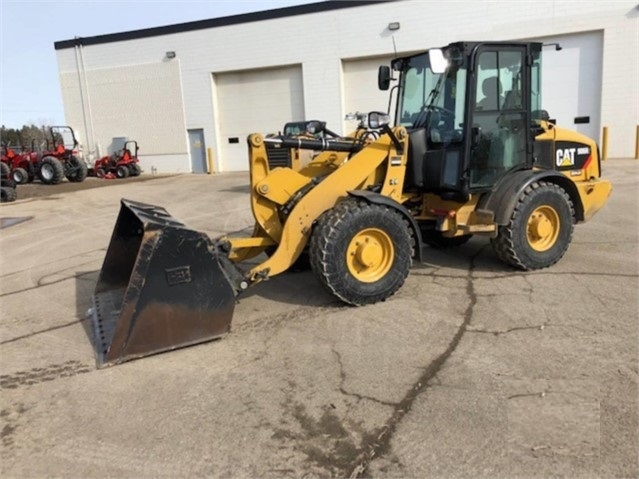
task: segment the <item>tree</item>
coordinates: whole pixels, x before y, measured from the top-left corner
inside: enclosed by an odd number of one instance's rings
[[[17,149],[26,149],[41,150],[45,148],[48,140],[50,141],[49,126],[45,125],[37,126],[33,124],[29,125],[23,125],[21,129],[7,128],[3,125],[0,130],[0,139],[3,147],[8,146]]]

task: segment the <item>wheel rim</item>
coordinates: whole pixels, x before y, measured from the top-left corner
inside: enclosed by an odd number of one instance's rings
[[[380,280],[389,272],[392,266],[394,257],[394,248],[393,243],[389,235],[384,231],[374,228],[369,228],[361,231],[353,237],[348,246],[346,253],[346,260],[349,271],[356,279],[363,282],[370,283]]]
[[[560,221],[559,216],[556,210],[550,206],[546,205],[537,208],[533,211],[528,220],[527,227],[527,239],[530,246],[536,251],[541,252],[549,250],[556,242],[559,235],[560,227]]]
[[[47,164],[43,164],[41,168],[41,173],[43,178],[48,181],[52,180],[52,179],[54,175],[53,167]]]

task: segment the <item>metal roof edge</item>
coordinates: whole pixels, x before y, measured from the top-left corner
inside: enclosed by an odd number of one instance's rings
[[[86,37],[82,37],[54,42],[55,51],[80,46],[93,45],[145,38],[170,34],[180,33],[199,30],[288,17],[335,10],[390,2],[399,0],[332,0],[328,1],[300,5],[209,19],[123,32]]]

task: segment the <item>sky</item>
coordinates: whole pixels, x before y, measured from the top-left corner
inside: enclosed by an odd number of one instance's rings
[[[8,128],[19,128],[24,124],[65,124],[54,42],[71,39],[77,36],[84,37],[120,32],[279,8],[308,3],[316,3],[321,0],[186,0],[182,1],[134,0],[127,1],[113,0],[74,1],[70,0],[0,0],[0,123]]]

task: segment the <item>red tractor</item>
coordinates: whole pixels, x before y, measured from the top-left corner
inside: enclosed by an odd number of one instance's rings
[[[110,177],[125,178],[129,176],[137,176],[141,174],[141,169],[139,165],[139,161],[137,156],[138,152],[138,146],[137,141],[130,140],[125,142],[123,147],[111,155],[103,157],[95,162],[93,169],[93,174],[99,178]]]
[[[78,144],[73,129],[67,126],[51,126],[50,130],[53,148],[43,152],[38,163],[37,174],[41,181],[46,184],[58,184],[65,177],[71,182],[81,182],[86,179],[88,172],[88,168],[83,159],[79,157],[77,148]]]
[[[32,147],[29,149],[23,147],[17,148],[13,148],[6,144],[3,145],[2,154],[2,161],[7,167],[9,171],[8,175],[16,184],[23,184],[32,181],[36,175],[41,156],[35,149],[32,141]]]
[[[33,181],[37,176],[43,184],[56,184],[61,182],[65,176],[70,182],[82,182],[87,177],[88,169],[87,165],[78,155],[77,147],[78,143],[72,129],[67,126],[50,126],[51,141],[43,151],[36,151],[32,144],[31,150],[21,149],[21,153],[16,153],[17,150],[10,149],[7,145],[3,145],[2,161],[9,166],[11,171],[10,176],[16,183],[21,184]]]

